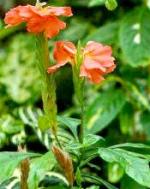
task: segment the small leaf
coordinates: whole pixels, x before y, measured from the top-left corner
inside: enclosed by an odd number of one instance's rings
[[[115,183],[119,182],[123,175],[124,175],[124,171],[122,167],[117,163],[109,163],[108,166],[108,178],[109,182],[114,183]]]
[[[101,141],[103,142],[106,140],[102,137],[97,135],[89,134],[87,135],[86,135],[84,139],[83,146],[84,148],[91,147],[95,144]]]
[[[42,117],[41,115],[38,119],[38,125],[41,131],[43,131],[43,132],[49,129],[50,128],[49,121],[48,117],[44,115]]]
[[[77,127],[81,122],[79,119],[71,118],[63,116],[58,116],[57,119],[60,123],[66,126],[67,126],[67,128],[71,131],[73,135],[77,138]]]
[[[105,3],[106,8],[111,11],[115,9],[116,9],[116,8],[118,5],[116,0],[106,0]]]
[[[89,7],[99,6],[104,4],[105,2],[105,0],[90,0],[89,5]]]

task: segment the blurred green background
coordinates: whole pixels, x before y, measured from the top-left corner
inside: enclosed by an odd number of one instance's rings
[[[86,111],[85,116],[85,125],[89,133],[97,133],[106,138],[108,144],[116,144],[126,142],[142,142],[150,145],[150,6],[150,2],[142,0],[118,0],[118,7],[113,11],[108,11],[105,6],[103,0],[50,0],[49,4],[61,6],[67,5],[73,7],[74,17],[66,19],[67,25],[67,29],[61,32],[59,36],[49,41],[49,47],[52,58],[52,48],[55,40],[69,40],[77,43],[79,39],[83,45],[90,40],[94,40],[101,43],[111,45],[116,59],[117,68],[114,73],[107,76],[105,81],[99,85],[92,85],[87,82],[85,90]],[[34,3],[34,1],[4,0],[0,0],[0,100],[0,150],[16,150],[19,142],[27,144],[29,150],[40,152],[46,151],[45,147],[38,138],[38,134],[32,127],[34,119],[37,115],[37,111],[42,108],[40,89],[40,77],[36,66],[35,43],[35,37],[26,33],[24,27],[18,27],[14,29],[4,29],[3,19],[6,11],[18,4]],[[68,65],[60,70],[56,75],[57,89],[57,101],[59,114],[75,117],[79,118],[79,110],[74,95],[71,70]],[[108,167],[104,164],[104,169],[102,173],[112,183],[120,183],[120,172],[111,163]],[[146,189],[143,187],[139,186],[126,176],[121,181],[121,188],[126,189],[125,180],[127,179],[130,184],[128,189]]]

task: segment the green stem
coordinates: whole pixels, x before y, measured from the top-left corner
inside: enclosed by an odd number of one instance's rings
[[[84,135],[84,105],[83,100],[84,102],[83,98],[83,94],[82,93],[82,97],[81,108],[81,123],[79,127],[79,139],[80,143],[83,143]]]
[[[73,71],[73,77],[75,92],[76,98],[79,104],[81,111],[81,123],[79,127],[79,142],[82,143],[83,143],[84,135],[84,82],[79,76],[79,70],[75,67],[77,66],[74,66]]]
[[[46,37],[42,34],[41,34],[36,37],[37,59],[38,59],[38,67],[41,75],[42,83],[41,87],[42,89],[42,95],[43,105],[44,111],[46,116],[49,121],[49,125],[55,138],[59,145],[60,147],[59,139],[58,141],[57,134],[57,113],[56,96],[56,92],[55,79],[53,74],[51,75],[50,76],[47,72],[47,70],[50,65],[49,50],[48,45],[48,41]]]

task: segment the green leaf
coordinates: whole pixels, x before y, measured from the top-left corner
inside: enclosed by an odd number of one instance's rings
[[[0,152],[0,167],[2,171],[0,173],[0,181],[2,182],[11,177],[14,171],[18,166],[21,161],[27,158],[36,157],[40,155],[35,153],[30,153],[14,152]]]
[[[50,128],[49,121],[48,117],[45,115],[41,116],[38,118],[38,125],[41,131],[43,131],[43,132],[49,129]]]
[[[109,147],[112,148],[116,148],[120,147],[118,148],[125,147],[136,148],[149,149],[150,149],[150,146],[148,145],[147,145],[140,143],[122,143],[124,144],[120,144]]]
[[[124,107],[122,109],[119,116],[120,124],[120,129],[123,135],[124,134],[130,134],[128,135],[132,134],[133,129],[134,125],[134,111],[132,105],[128,103],[126,103]]]
[[[100,186],[93,186],[95,185],[92,186],[85,189],[100,189]]]
[[[132,11],[124,17],[124,18],[121,25],[119,37],[120,39],[120,44],[126,63],[127,63],[134,67],[141,66],[146,66],[150,64],[150,40],[149,36],[150,30],[150,26],[149,22],[150,18],[150,11],[148,8],[144,7],[140,7]]]
[[[89,5],[89,7],[99,6],[104,4],[105,2],[105,0],[90,0]]]
[[[112,183],[116,183],[120,181],[120,180],[124,174],[124,171],[122,167],[117,163],[109,163],[108,166],[108,181]]]
[[[71,118],[63,116],[57,116],[57,118],[58,122],[66,126],[67,126],[74,136],[75,137],[77,138],[77,127],[81,122],[79,119]]]
[[[95,176],[86,174],[83,174],[83,178],[87,181],[93,183],[101,185],[101,184],[105,186],[106,188],[111,189],[117,189],[117,188],[106,181],[100,177]]]
[[[19,178],[15,177],[11,177],[13,178],[8,179],[5,181],[1,183],[0,184],[0,188],[2,189],[6,189],[11,187],[11,189],[19,189],[19,184],[20,186],[19,182]]]
[[[126,100],[122,90],[117,90],[114,92],[113,90],[109,90],[104,92],[94,100],[94,102],[87,107],[87,110],[85,114],[85,118],[86,132],[91,133],[95,133],[100,131],[108,126],[111,122],[117,115],[120,111],[124,105],[126,101]]]
[[[106,140],[102,137],[97,135],[89,134],[85,136],[84,139],[83,144],[83,148],[86,148],[91,147],[97,143],[101,141],[103,142]]]
[[[5,133],[8,134],[13,134],[18,133],[23,130],[23,125],[21,121],[17,120],[15,120],[12,116],[8,115],[3,115],[0,119],[0,130]]]
[[[106,8],[111,11],[115,9],[116,9],[116,8],[118,5],[116,0],[106,0],[105,3]]]
[[[137,86],[130,82],[126,82],[125,84],[127,89],[128,89],[128,90],[129,95],[132,99],[133,100],[138,104],[140,108],[144,108],[148,110],[150,110],[150,106],[149,102],[147,98],[142,92],[143,91],[140,91],[137,87]]]
[[[7,140],[6,134],[2,132],[0,132],[0,148],[1,148],[6,144]]]
[[[147,187],[150,187],[150,172],[149,163],[147,160],[139,158],[132,155],[128,151],[120,149],[101,148],[100,148],[99,151],[99,153],[100,157],[106,161],[111,163],[116,162],[120,164],[125,171],[126,174],[140,184]]]
[[[44,155],[38,158],[32,160],[30,168],[30,171],[28,181],[29,189],[37,189],[38,187],[39,181],[41,181],[44,177],[46,173],[47,172],[52,170],[52,169],[55,165],[56,161],[54,155],[53,156],[52,152],[49,152]]]
[[[148,139],[150,139],[150,126],[149,128],[150,124],[149,125],[150,121],[150,112],[146,111],[142,113],[140,117],[140,124],[142,125],[143,131]]]
[[[71,41],[76,42],[80,39],[80,40],[85,36],[86,36],[88,29],[89,31],[90,26],[89,22],[85,22],[87,21],[83,19],[84,20],[80,19],[76,18],[77,19],[72,19],[67,30],[62,31],[60,35],[58,37],[59,40],[67,40]]]
[[[40,93],[40,89],[39,74],[37,69],[36,71],[36,57],[34,51],[34,37],[29,35],[22,34],[14,36],[8,45],[6,53],[7,55],[2,63],[1,67],[0,82],[6,87],[6,91],[9,95],[13,101],[17,102],[18,103],[23,103],[27,101],[35,101],[39,95]]]
[[[119,189],[147,189],[147,188],[140,185],[132,179],[130,177],[126,176],[125,175],[121,182],[121,188]]]
[[[116,40],[118,36],[119,24],[118,22],[112,22],[114,23],[109,23],[104,25],[90,33],[84,40],[84,42],[87,42],[92,40],[95,41],[100,42],[106,44],[110,44],[108,45],[115,44],[116,42]]]

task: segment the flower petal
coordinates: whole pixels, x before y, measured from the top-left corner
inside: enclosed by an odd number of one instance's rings
[[[74,57],[76,52],[76,48],[74,44],[72,42],[66,41],[59,41],[55,44],[54,55],[54,59],[58,62],[56,63],[61,64],[69,62],[71,62],[71,64]]]
[[[58,69],[66,64],[66,63],[62,64],[57,64],[48,68],[47,72],[50,74],[56,72],[57,70]]]

